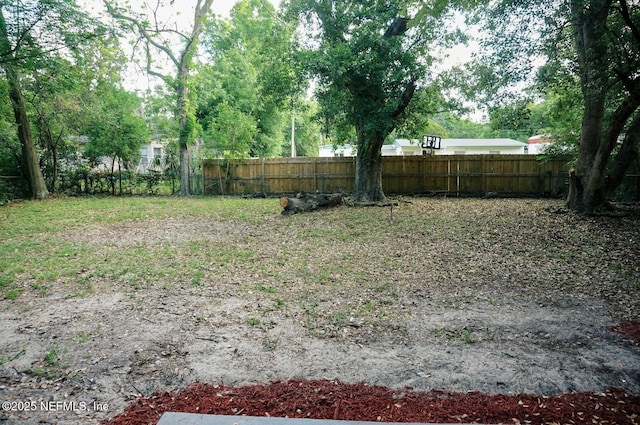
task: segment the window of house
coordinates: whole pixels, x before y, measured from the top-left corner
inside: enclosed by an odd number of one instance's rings
[[[160,160],[162,156],[162,149],[158,147],[154,147],[156,148],[153,148],[154,152],[154,159],[156,160]]]
[[[141,148],[141,163],[143,164],[147,164],[148,162],[148,150],[145,146],[145,148]]]

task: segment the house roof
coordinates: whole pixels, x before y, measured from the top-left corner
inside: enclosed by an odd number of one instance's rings
[[[526,145],[525,143],[515,140],[506,138],[496,138],[494,139],[442,139],[441,146],[443,147],[522,147]]]
[[[552,143],[552,140],[550,140],[549,136],[541,135],[537,135],[530,137],[528,140],[528,144],[551,143]]]
[[[318,149],[323,150],[331,151],[345,149],[345,150],[352,149],[354,146],[350,144],[338,145],[334,146],[334,145],[329,144],[327,145],[320,145]]]

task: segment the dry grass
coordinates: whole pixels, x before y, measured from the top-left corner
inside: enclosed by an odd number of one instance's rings
[[[255,315],[259,320],[261,312],[279,310],[306,323],[306,327],[316,335],[338,336],[345,327],[358,333],[393,331],[396,320],[407,314],[414,299],[428,297],[436,305],[448,305],[454,308],[500,297],[512,297],[549,303],[559,292],[606,299],[613,314],[621,319],[636,319],[640,300],[640,248],[640,223],[636,214],[621,218],[584,217],[560,211],[560,201],[517,199],[405,199],[392,212],[387,208],[338,208],[323,212],[281,217],[276,200],[132,198],[128,199],[61,200],[11,205],[0,210],[7,224],[2,229],[3,270],[0,279],[5,298],[61,293],[70,298],[105,291],[121,291],[134,296],[136,292],[153,288],[166,291],[193,290],[211,291],[223,297],[236,294],[255,301]]]

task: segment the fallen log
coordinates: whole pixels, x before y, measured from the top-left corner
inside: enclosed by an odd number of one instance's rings
[[[293,197],[280,197],[280,204],[283,209],[282,214],[287,215],[295,214],[301,212],[306,212],[321,209],[334,207],[342,204],[343,199],[341,194],[319,194],[313,195],[302,192]]]

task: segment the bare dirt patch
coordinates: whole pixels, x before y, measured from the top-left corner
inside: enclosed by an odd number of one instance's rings
[[[356,209],[343,207],[320,213],[281,217],[274,199],[274,214],[256,221],[214,220],[193,216],[160,222],[155,220],[104,225],[58,235],[66,241],[98,250],[152,249],[160,266],[192,260],[198,269],[197,278],[161,274],[154,268],[142,275],[109,277],[99,274],[87,278],[81,269],[78,278],[90,279],[94,292],[82,297],[70,296],[69,283],[52,287],[46,294],[26,293],[16,300],[1,300],[0,317],[0,398],[15,403],[15,409],[0,411],[0,420],[10,423],[96,423],[119,414],[137,397],[181,389],[196,381],[217,385],[240,386],[303,378],[421,390],[474,391],[490,394],[533,394],[545,396],[585,391],[600,392],[611,386],[631,394],[640,394],[640,352],[636,344],[611,328],[623,322],[637,322],[640,303],[640,225],[636,213],[621,218],[583,217],[558,213],[561,203],[547,200],[520,200],[402,199],[392,218],[385,208]],[[35,409],[19,409],[18,402],[34,403]]]

